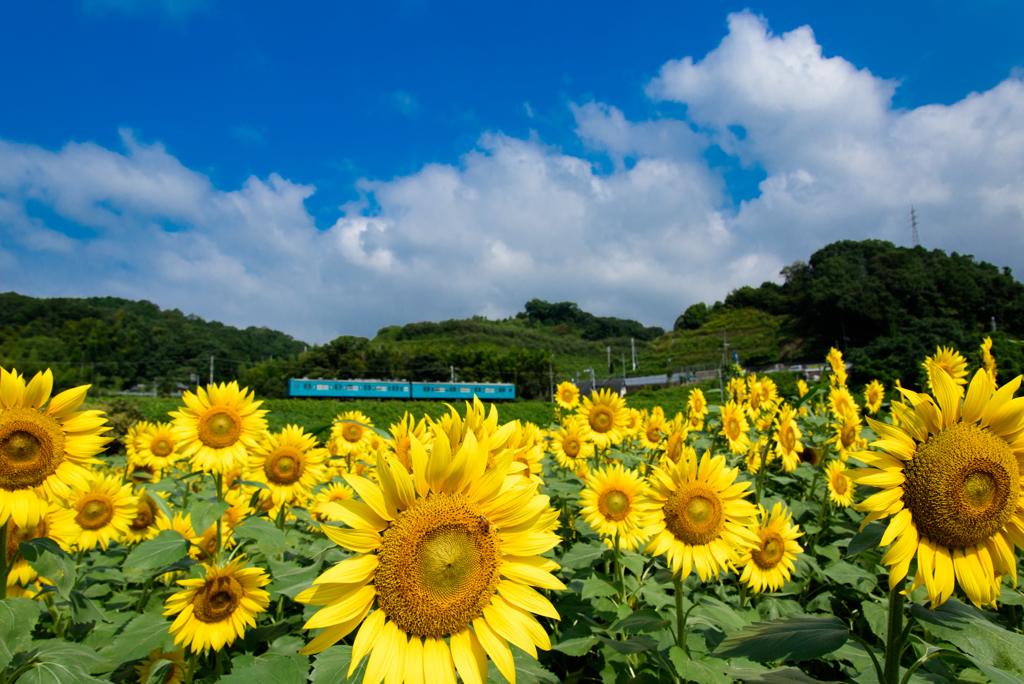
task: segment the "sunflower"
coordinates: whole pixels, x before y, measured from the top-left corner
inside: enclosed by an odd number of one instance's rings
[[[655,407],[643,422],[639,433],[641,445],[646,449],[653,450],[661,448],[663,442],[668,431],[665,417],[661,407]]]
[[[778,398],[777,386],[769,377],[763,377],[759,379],[754,375],[747,377],[748,387],[748,414],[752,420],[763,410],[765,410],[774,405]]]
[[[775,420],[776,431],[774,437],[776,444],[775,452],[781,457],[783,464],[783,470],[788,473],[794,471],[800,463],[800,454],[804,448],[800,440],[802,435],[796,423],[796,410],[785,404],[779,412]]]
[[[125,533],[123,542],[128,543],[139,543],[156,537],[160,530],[157,522],[162,518],[167,520],[153,498],[147,493],[144,487],[136,491],[137,503],[136,512]]]
[[[817,467],[821,465],[822,458],[821,451],[813,446],[805,445],[802,452],[800,454],[800,461],[813,467]]]
[[[830,379],[830,383],[834,386],[845,387],[847,379],[847,374],[841,351],[833,347],[827,355],[826,360],[830,365],[832,372]]]
[[[688,424],[684,422],[682,423],[676,423],[664,443],[664,452],[663,457],[674,463],[677,463],[683,459],[697,456],[693,448],[685,443],[688,435]]]
[[[681,579],[685,579],[695,567],[702,581],[734,567],[745,549],[758,543],[758,537],[750,528],[754,525],[757,510],[754,504],[744,499],[751,491],[749,482],[734,483],[739,470],[727,468],[724,455],[712,456],[707,451],[700,460],[694,459],[654,469],[651,476],[648,496],[653,504],[647,530],[652,537],[644,552],[653,556],[666,554],[671,570]]]
[[[852,506],[857,486],[848,476],[845,463],[840,460],[830,460],[826,466],[827,483],[830,500],[838,506],[847,507]]]
[[[68,504],[75,512],[74,522],[76,526],[75,545],[78,549],[88,551],[99,545],[106,552],[111,541],[120,541],[126,534],[136,514],[138,498],[132,494],[132,484],[122,484],[119,477],[95,475],[83,492],[76,492],[68,499]]]
[[[871,414],[876,414],[880,409],[885,395],[884,388],[880,382],[876,379],[867,385],[864,390],[864,396],[866,407]]]
[[[243,568],[244,558],[238,558],[224,566],[204,565],[206,577],[177,581],[185,589],[174,594],[166,600],[164,616],[177,615],[168,631],[175,636],[175,644],[190,647],[195,654],[210,648],[217,652],[242,635],[246,625],[254,627],[257,613],[264,612],[269,602],[269,594],[260,588],[270,583],[270,578],[262,568]]]
[[[740,579],[757,594],[766,590],[779,591],[790,577],[793,570],[797,554],[804,552],[796,539],[804,534],[791,522],[792,514],[780,503],[776,503],[769,515],[763,507],[758,506],[761,520],[755,531],[760,542],[745,550],[740,558],[738,566],[743,568]]]
[[[46,513],[36,526],[29,528],[20,528],[12,518],[7,521],[6,551],[8,563],[13,561],[6,582],[7,588],[15,585],[26,586],[37,578],[37,574],[19,554],[19,547],[21,543],[41,538],[52,538],[63,549],[70,552],[78,529],[74,522],[74,511],[64,507],[55,502],[49,502]]]
[[[746,470],[752,474],[757,474],[761,467],[763,461],[760,442],[750,443],[747,453],[744,457],[743,462]]]
[[[829,390],[828,402],[831,412],[835,418],[840,419],[848,412],[858,412],[858,408],[852,395],[845,386],[833,387]]]
[[[137,486],[142,485],[158,483],[162,478],[162,474],[160,470],[151,466],[133,462],[129,459],[123,471],[124,478]]]
[[[701,389],[695,388],[690,393],[687,400],[687,411],[692,425],[692,416],[697,415],[698,419],[702,421],[704,416],[708,415],[708,408],[706,399]]]
[[[847,461],[850,455],[856,452],[865,445],[866,441],[860,438],[860,433],[863,421],[855,409],[848,409],[842,414],[839,421],[833,424],[836,433],[828,442],[836,445],[839,457],[843,462]]]
[[[139,434],[136,440],[137,444],[134,455],[129,454],[129,460],[160,470],[166,469],[174,465],[180,455],[176,450],[176,441],[174,435],[174,427],[172,423],[146,423],[146,429]]]
[[[50,399],[53,379],[50,369],[36,374],[27,385],[20,374],[0,368],[0,525],[11,519],[21,528],[34,528],[46,514],[49,501],[67,499],[71,494],[71,488],[84,489],[89,486],[90,471],[84,466],[101,463],[94,456],[102,451],[111,439],[102,435],[110,429],[102,411],[76,411],[84,399],[89,385],[68,390]],[[50,400],[44,412],[41,407]]]
[[[413,437],[422,442],[426,433],[426,423],[423,418],[417,423],[411,414],[405,412],[401,420],[396,424],[390,424],[390,431],[393,438],[386,446],[406,468],[408,473],[412,474],[412,464],[410,458],[411,441]]]
[[[530,478],[541,486],[543,482],[541,475],[542,471],[543,445],[538,441],[539,428],[534,424],[528,421],[523,425],[517,420],[512,423],[516,428],[509,438],[505,448],[513,450],[513,462],[512,467],[516,468],[517,464],[522,468],[520,472],[522,477]],[[495,457],[491,456],[488,460],[490,461]]]
[[[135,669],[139,684],[143,684],[149,681],[152,666],[160,660],[165,660],[172,663],[171,670],[160,684],[181,684],[185,681],[187,667],[183,648],[168,652],[164,652],[159,647],[149,652],[148,656],[139,663]]]
[[[747,387],[746,383],[742,377],[737,377],[729,380],[726,389],[732,397],[732,401],[738,404],[745,402],[747,398]]]
[[[730,401],[721,409],[722,429],[718,434],[727,437],[730,451],[737,454],[746,452],[751,444],[747,432],[749,428],[742,406]]]
[[[649,536],[644,529],[650,505],[645,492],[646,488],[643,478],[637,471],[624,468],[620,463],[604,468],[595,469],[588,480],[587,486],[581,493],[582,506],[580,514],[590,525],[594,532],[603,537],[613,538],[618,537],[621,549],[636,550]]]
[[[559,544],[559,536],[546,531],[558,517],[532,480],[520,479],[505,487],[513,452],[504,451],[496,465],[487,471],[487,454],[470,431],[455,452],[446,433],[440,432],[429,455],[413,446],[414,478],[391,455],[383,454],[378,466],[380,485],[349,475],[345,479],[364,500],[334,503],[352,529],[322,525],[327,537],[358,554],[331,567],[295,600],[322,607],[305,625],[306,629],[325,628],[301,652],[320,653],[359,626],[355,637],[349,676],[368,653],[365,682],[455,682],[456,670],[465,682],[486,682],[488,655],[508,681],[514,681],[515,668],[507,640],[536,657],[536,648],[550,649],[549,637],[532,613],[559,619],[551,603],[530,586],[564,590],[564,585],[549,573],[559,565],[539,555]]]
[[[331,439],[336,443],[338,450],[338,455],[345,456],[363,451],[366,447],[368,439],[368,433],[372,432],[373,423],[370,419],[359,411],[350,411],[336,416],[331,429]]]
[[[1024,458],[1024,398],[1012,399],[1022,380],[1019,376],[997,390],[985,370],[976,371],[963,401],[954,378],[943,367],[931,362],[928,369],[936,397],[902,389],[905,402],[892,402],[892,409],[900,418],[901,428],[868,419],[870,425],[881,439],[871,444],[884,452],[861,452],[857,458],[873,467],[850,471],[850,479],[882,490],[853,507],[868,514],[863,524],[893,515],[880,544],[891,545],[881,561],[890,567],[890,587],[902,582],[916,553],[918,563],[913,587],[925,584],[933,607],[940,605],[953,593],[955,581],[975,605],[989,605],[999,598],[1002,574],[1016,575],[1014,546],[1024,547],[1024,507],[1020,506],[1022,494],[1020,472]]]
[[[333,483],[324,488],[315,495],[314,501],[310,509],[314,518],[319,521],[329,521],[338,522],[343,521],[341,517],[327,510],[320,510],[323,504],[335,502],[353,500],[355,496],[354,491],[347,485],[340,483]]]
[[[921,364],[928,375],[928,387],[934,394],[935,390],[932,376],[931,365],[933,364],[947,374],[954,382],[958,391],[963,397],[963,387],[966,383],[967,369],[967,359],[952,347],[944,347],[938,346],[934,357],[929,357]]]
[[[806,396],[809,391],[809,387],[804,379],[798,379],[797,383],[798,393],[800,398]]]
[[[580,398],[580,393],[578,387],[572,382],[566,381],[559,384],[556,389],[555,397],[555,401],[560,408],[567,410],[572,410],[579,404]]]
[[[125,435],[122,439],[127,454],[129,459],[134,459],[138,450],[141,446],[146,432],[151,429],[152,423],[145,421],[137,421],[136,423],[128,427]]]
[[[248,479],[268,485],[275,506],[290,502],[300,493],[309,493],[312,488],[324,480],[326,474],[324,463],[327,453],[326,449],[316,447],[316,438],[296,425],[287,425],[281,432],[268,434],[252,451],[248,463]]]
[[[583,398],[581,406],[577,409],[577,415],[582,418],[589,427],[589,437],[598,447],[605,448],[620,442],[624,438],[627,414],[625,400],[609,388],[592,393],[590,397]]]
[[[549,444],[549,448],[553,454],[557,463],[568,470],[575,471],[594,455],[594,445],[585,438],[585,429],[578,420],[571,420],[560,430],[553,435]]]
[[[254,401],[254,395],[246,388],[240,389],[237,382],[210,384],[206,389],[198,388],[196,394],[186,390],[182,398],[186,405],[178,411],[169,413],[174,419],[173,437],[183,457],[192,457],[194,469],[205,472],[224,473],[245,464],[247,457],[247,448],[255,448],[260,437],[266,426],[265,416],[268,410],[259,409],[262,401]]]
[[[982,359],[982,363],[992,382],[995,383],[997,376],[997,366],[996,361],[991,352],[993,342],[990,336],[981,342],[980,348]]]
[[[626,437],[634,437],[638,432],[642,424],[642,416],[639,410],[631,407],[626,407],[627,417],[623,428],[625,433]]]

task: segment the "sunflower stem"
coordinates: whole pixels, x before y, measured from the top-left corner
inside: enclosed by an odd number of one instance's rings
[[[899,671],[904,639],[903,628],[903,609],[905,598],[902,592],[905,582],[905,577],[891,587],[889,599],[887,630],[884,670],[884,684],[900,684]]]
[[[222,516],[219,516],[216,522],[216,540],[217,544],[215,554],[215,562],[219,562],[223,548],[222,525]],[[223,483],[223,477],[221,473],[214,473],[217,497],[217,503],[224,502]]]
[[[685,630],[687,613],[683,611],[683,600],[682,577],[677,573],[673,575],[673,580],[677,618],[676,630],[677,646],[688,656],[688,652],[686,648],[686,635]]]
[[[614,576],[615,580],[619,585],[618,594],[619,602],[622,603],[625,601],[625,594],[624,575],[621,563],[620,554],[620,536],[617,532],[614,537]]]
[[[11,522],[7,521],[0,528],[0,546],[3,550],[3,568],[4,590],[4,598],[6,598],[7,585],[6,582],[13,563],[13,559],[8,559],[7,554],[7,546],[8,528]]]

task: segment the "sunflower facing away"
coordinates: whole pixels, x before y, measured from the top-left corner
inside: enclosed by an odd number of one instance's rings
[[[87,489],[91,474],[86,465],[100,463],[92,457],[103,451],[110,439],[102,435],[110,429],[102,411],[77,411],[85,397],[89,385],[67,390],[50,399],[54,379],[50,370],[36,374],[28,384],[16,370],[10,372],[0,367],[0,525],[11,519],[21,528],[34,528],[47,513],[48,501],[68,499],[73,489]]]
[[[928,375],[928,386],[931,391],[935,392],[932,375],[931,364],[933,364],[944,372],[952,379],[961,395],[963,394],[963,387],[966,383],[967,369],[967,360],[958,351],[951,347],[940,347],[936,348],[936,353],[933,357],[929,357],[921,364]]]
[[[151,650],[146,658],[137,665],[135,670],[138,677],[138,681],[144,683],[149,681],[150,673],[154,664],[161,660],[166,660],[172,663],[171,670],[161,684],[181,684],[185,681],[187,665],[185,661],[184,648],[169,652],[165,652],[159,648]]]
[[[583,398],[582,405],[578,408],[577,413],[586,423],[590,430],[590,438],[598,447],[605,448],[620,443],[625,434],[625,425],[627,416],[625,400],[609,388],[592,393],[590,397]]]
[[[826,466],[827,485],[830,499],[836,506],[848,507],[852,505],[856,490],[856,485],[848,476],[845,463],[840,460],[831,460]]]
[[[904,580],[915,554],[918,562],[913,586],[925,585],[933,607],[940,605],[952,594],[956,582],[976,606],[989,605],[999,598],[1002,575],[1009,574],[1016,580],[1015,546],[1024,547],[1024,517],[1020,472],[1024,464],[1024,398],[1012,399],[1021,382],[1020,376],[997,390],[984,369],[975,373],[964,400],[954,378],[941,365],[930,363],[928,369],[936,397],[901,389],[905,402],[892,402],[893,411],[900,419],[900,428],[867,419],[881,439],[871,444],[881,452],[860,452],[857,458],[873,467],[850,471],[850,479],[881,490],[853,508],[868,513],[864,523],[893,516],[879,545],[890,545],[881,562],[890,567],[890,587]]]
[[[779,591],[790,577],[793,570],[797,554],[804,552],[796,539],[804,534],[792,522],[792,514],[780,503],[776,503],[770,515],[763,507],[759,507],[761,522],[755,531],[759,539],[759,543],[747,549],[741,557],[738,565],[743,568],[740,580],[745,583],[757,594],[766,590]]]
[[[244,558],[238,558],[224,566],[205,565],[206,573],[204,578],[179,580],[178,584],[186,588],[168,597],[163,615],[178,615],[168,630],[175,636],[175,644],[190,647],[195,654],[210,648],[217,652],[242,635],[246,626],[255,627],[255,616],[264,611],[269,603],[269,593],[260,588],[270,583],[270,578],[263,569],[255,567],[243,568]]]
[[[991,352],[993,342],[990,336],[981,342],[980,348],[983,366],[990,377],[994,384],[998,374],[996,361]]]
[[[248,479],[266,484],[270,490],[271,497],[275,506],[291,502],[296,496],[309,493],[312,488],[324,480],[326,472],[324,462],[327,455],[326,449],[316,447],[317,439],[296,425],[288,425],[278,433],[268,433],[251,452],[248,464]]]
[[[625,468],[619,463],[606,468],[593,470],[588,480],[587,486],[581,493],[582,507],[580,513],[598,535],[608,538],[618,537],[621,549],[635,550],[650,536],[643,531],[650,505],[645,494],[646,487],[642,477],[637,471]]]
[[[830,383],[834,386],[846,387],[847,375],[845,364],[841,352],[835,348],[831,348],[826,358],[831,367],[832,373],[830,377]]]
[[[556,389],[555,400],[558,406],[566,410],[572,410],[579,404],[580,398],[579,388],[571,382],[566,381],[559,384]]]
[[[413,446],[414,477],[410,476],[392,455],[384,454],[378,463],[380,486],[362,477],[344,477],[362,499],[325,505],[338,511],[351,529],[322,525],[328,538],[358,554],[333,566],[316,579],[313,587],[296,596],[299,602],[323,607],[304,625],[306,629],[324,628],[301,652],[318,654],[357,628],[349,675],[369,653],[364,681],[455,683],[456,670],[466,684],[486,682],[488,656],[507,679],[514,682],[515,672],[509,641],[536,658],[536,648],[550,649],[550,638],[533,614],[559,618],[551,603],[533,588],[564,589],[564,585],[549,573],[559,566],[540,555],[556,546],[561,538],[545,530],[558,518],[532,480],[518,477],[509,489],[504,486],[512,461],[512,450],[504,451],[494,468],[486,469],[487,451],[470,430],[453,454],[447,434],[440,432],[429,455],[415,442]]]
[[[182,398],[186,405],[170,415],[174,417],[175,428],[173,434],[182,455],[193,459],[194,470],[208,472],[225,473],[244,465],[247,460],[247,448],[254,448],[266,426],[265,416],[268,411],[258,408],[263,402],[254,400],[254,395],[245,388],[240,389],[237,382],[213,384],[198,389],[196,394],[186,391]]]
[[[757,510],[754,504],[743,498],[751,493],[749,482],[734,483],[740,471],[727,467],[724,455],[712,456],[708,451],[700,460],[692,459],[654,469],[650,477],[649,497],[653,505],[647,530],[652,536],[644,552],[652,556],[667,554],[668,563],[674,573],[684,580],[695,567],[703,581],[735,566],[744,550],[759,543],[759,538],[751,528],[755,526]]]

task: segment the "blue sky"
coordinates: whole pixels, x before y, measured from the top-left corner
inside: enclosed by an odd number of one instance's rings
[[[38,296],[113,295],[147,300],[235,325],[268,325],[312,342],[418,320],[514,314],[531,297],[579,302],[586,310],[668,326],[690,303],[722,299],[732,288],[776,278],[781,267],[834,240],[875,237],[909,244],[909,206],[917,206],[924,246],[968,253],[1024,273],[1024,53],[1019,36],[1024,6],[1019,2],[811,3],[408,2],[279,4],[184,0],[9,3],[0,11],[0,89],[0,288]]]

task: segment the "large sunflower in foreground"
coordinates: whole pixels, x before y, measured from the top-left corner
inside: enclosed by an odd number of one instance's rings
[[[610,388],[591,393],[590,397],[584,397],[577,413],[590,429],[590,439],[599,447],[605,448],[621,442],[626,432],[627,413],[625,400]]]
[[[760,543],[757,534],[750,529],[756,525],[757,507],[743,498],[751,493],[750,482],[735,483],[739,469],[727,468],[724,455],[712,456],[707,451],[700,460],[691,459],[655,468],[650,477],[649,498],[653,504],[647,530],[652,536],[644,552],[655,557],[664,553],[673,572],[684,580],[695,568],[703,581],[735,566],[744,550]]]
[[[868,513],[864,523],[893,516],[879,545],[890,545],[881,562],[890,567],[890,587],[903,580],[915,555],[918,561],[914,587],[924,583],[933,607],[940,605],[952,594],[956,582],[975,605],[991,605],[999,596],[1002,575],[1009,574],[1016,580],[1015,546],[1024,547],[1024,518],[1020,472],[1024,464],[1024,398],[1012,399],[1021,382],[1020,376],[997,390],[984,369],[975,373],[964,400],[953,377],[933,362],[928,369],[936,397],[901,389],[905,402],[892,402],[892,410],[899,417],[901,428],[867,419],[881,439],[871,444],[882,452],[859,452],[857,458],[874,467],[849,471],[850,479],[882,490],[854,507]]]
[[[258,409],[262,402],[253,400],[255,395],[233,381],[231,383],[209,384],[206,389],[199,387],[196,394],[186,390],[182,398],[186,405],[178,411],[171,413],[175,427],[173,435],[183,456],[192,457],[194,470],[222,474],[244,465],[247,459],[247,448],[254,448],[266,426],[265,416],[268,410]]]
[[[166,601],[164,615],[178,615],[168,630],[175,636],[175,643],[190,648],[195,654],[210,648],[217,652],[242,635],[247,625],[251,627],[255,626],[255,616],[264,611],[269,603],[269,593],[260,588],[270,583],[270,577],[259,567],[241,568],[244,558],[238,558],[224,566],[206,565],[205,578],[177,580],[185,589],[170,596]]]
[[[266,484],[275,506],[291,502],[296,496],[307,494],[318,484],[325,480],[326,471],[324,461],[328,454],[326,449],[316,447],[316,437],[306,433],[301,426],[287,425],[281,432],[267,434],[250,453],[247,473],[248,479]]]
[[[556,389],[555,400],[558,406],[566,410],[572,410],[579,404],[580,398],[580,393],[578,387],[572,382],[566,381],[559,384]]]
[[[50,370],[36,374],[28,384],[20,374],[0,368],[0,525],[11,519],[21,528],[34,528],[47,513],[48,501],[65,500],[71,495],[72,488],[84,489],[88,487],[90,472],[85,465],[101,463],[92,456],[102,452],[111,439],[102,435],[109,429],[104,412],[95,410],[78,411],[89,385],[67,390],[50,399],[54,379]]]
[[[504,451],[493,468],[486,469],[488,453],[470,431],[454,454],[446,433],[440,432],[429,455],[414,442],[414,477],[390,454],[383,454],[378,463],[379,486],[362,477],[344,477],[363,501],[343,501],[321,507],[337,510],[352,529],[322,525],[329,538],[359,555],[336,564],[316,579],[313,587],[296,596],[301,603],[323,606],[305,625],[306,629],[324,628],[301,652],[320,653],[359,626],[353,645],[350,675],[368,653],[365,682],[444,682],[454,684],[456,670],[466,684],[486,682],[488,656],[508,681],[514,681],[515,669],[508,641],[535,657],[537,648],[550,649],[549,637],[533,613],[559,619],[551,603],[533,588],[564,589],[564,585],[549,573],[559,566],[541,555],[561,542],[558,536],[544,530],[558,517],[532,480],[518,477],[510,488],[504,487],[512,460],[512,450]]]
[[[739,565],[743,568],[740,580],[746,584],[757,594],[766,590],[779,591],[790,577],[793,570],[797,554],[804,552],[796,539],[804,534],[792,522],[792,514],[780,503],[776,503],[770,514],[760,506],[761,523],[755,530],[760,543],[747,549],[740,558]]]
[[[637,471],[624,468],[620,463],[609,467],[592,471],[585,488],[581,493],[582,506],[580,514],[599,536],[613,539],[618,537],[621,548],[635,551],[649,536],[644,529],[650,505],[645,493],[646,486],[642,477]]]

